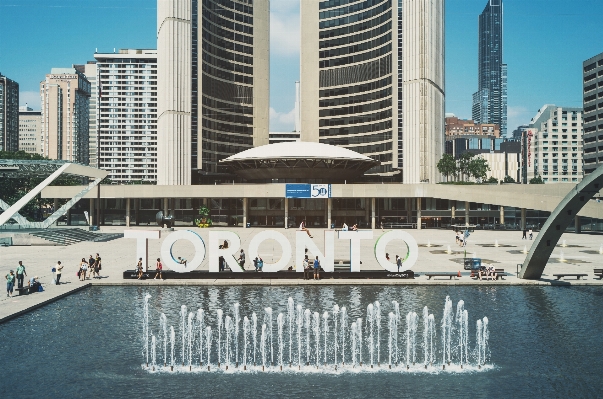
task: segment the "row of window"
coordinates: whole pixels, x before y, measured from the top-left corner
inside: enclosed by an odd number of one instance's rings
[[[387,120],[385,121],[373,124],[364,125],[348,127],[342,127],[326,129],[320,129],[319,132],[320,137],[340,136],[360,134],[372,132],[377,132],[385,130],[392,130],[392,120]]]
[[[253,26],[253,16],[253,11],[251,7],[243,6],[241,7],[245,7],[245,11],[241,10],[232,11],[238,3],[226,0],[203,0],[204,16],[206,13],[216,17],[215,19],[222,20],[218,22],[221,26],[222,22],[228,22],[228,20],[244,23]],[[241,14],[241,12],[248,14],[249,15]]]
[[[346,36],[340,37],[333,39],[320,41],[319,46],[320,49],[340,46],[352,44],[357,42],[361,42],[372,38],[377,37],[391,30],[391,20],[385,24],[377,28],[361,33],[355,34],[350,36]]]
[[[380,133],[373,135],[358,135],[347,137],[333,138],[329,139],[329,144],[339,146],[346,146],[360,144],[371,143],[375,143],[392,140],[392,134],[391,130],[386,132]]]
[[[380,6],[371,9],[362,13],[355,14],[348,16],[340,18],[328,20],[324,20],[319,22],[319,29],[327,29],[343,25],[347,25],[352,24],[373,18],[373,17],[378,15],[391,8],[391,1],[388,1]]]
[[[332,126],[353,125],[374,122],[392,117],[392,111],[393,110],[389,109],[384,111],[378,112],[371,114],[361,115],[357,116],[357,115],[335,119],[322,119],[318,122],[320,127]]]
[[[207,31],[222,38],[238,42],[248,45],[253,46],[253,36],[250,36],[233,31],[224,29],[219,25],[217,25],[203,17],[202,28]]]
[[[329,117],[345,115],[351,115],[358,114],[366,112],[380,110],[385,109],[392,106],[392,98],[387,99],[367,104],[351,106],[347,107],[332,109],[323,109],[319,111],[319,117]]]
[[[220,58],[244,64],[253,65],[253,57],[237,53],[231,51],[227,51],[208,42],[203,42],[203,47],[202,45],[203,52],[206,52]]]
[[[319,107],[323,108],[337,106],[364,103],[380,99],[391,96],[392,91],[392,87],[388,87],[384,89],[369,93],[355,96],[350,96],[324,100],[319,100]]]
[[[352,14],[366,9],[370,8],[386,1],[390,2],[390,0],[367,0],[360,2],[352,4],[352,5],[326,11],[319,12],[319,19],[325,19],[337,17],[344,15]]]
[[[203,58],[204,62],[202,68],[203,71],[216,77],[226,80],[246,84],[253,84],[253,76],[241,75],[231,72],[232,71],[242,73],[248,73],[253,74],[253,68],[244,66],[239,64],[231,64],[204,53]],[[222,68],[228,68],[225,70]]]
[[[392,66],[391,53],[386,56],[366,63],[340,68],[319,70],[319,86],[322,88],[326,87],[350,85],[356,84],[373,80],[389,75],[392,71]]]
[[[349,54],[353,54],[375,48],[391,41],[391,32],[390,32],[376,39],[346,47],[342,47],[334,49],[321,51],[319,53],[319,58],[323,58],[338,57]]]
[[[379,89],[387,86],[390,91],[391,89],[392,77],[388,75],[388,77],[380,80],[364,83],[358,85],[328,89],[324,89],[319,91],[319,97],[322,98],[326,97],[347,96],[358,93],[362,93]],[[344,100],[351,97],[346,97],[339,100],[346,101]]]

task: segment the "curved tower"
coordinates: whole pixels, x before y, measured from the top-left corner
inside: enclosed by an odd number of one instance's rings
[[[159,86],[158,121],[159,146],[158,153],[158,184],[194,184],[219,180],[227,177],[218,167],[219,161],[254,146],[268,144],[269,102],[269,0],[158,0],[158,82]]]
[[[367,174],[411,183],[439,181],[435,166],[443,151],[444,121],[444,88],[443,0],[309,0],[301,2],[301,141],[317,141],[350,149],[380,161],[381,165],[370,170]]]

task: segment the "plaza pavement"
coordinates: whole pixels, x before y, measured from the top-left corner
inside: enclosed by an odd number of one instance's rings
[[[0,323],[91,285],[109,286],[124,285],[216,285],[220,286],[239,285],[351,285],[355,284],[398,285],[598,285],[603,287],[603,281],[593,276],[593,269],[603,267],[603,255],[598,253],[603,243],[603,235],[575,234],[564,234],[559,244],[565,240],[567,247],[556,247],[540,281],[520,280],[515,275],[518,265],[525,259],[524,249],[528,250],[534,241],[521,239],[521,231],[475,231],[469,238],[467,248],[461,248],[455,244],[454,234],[451,230],[430,229],[426,230],[407,230],[419,244],[419,259],[412,269],[421,276],[413,280],[395,280],[359,279],[308,281],[300,280],[257,280],[223,279],[189,280],[124,280],[122,276],[123,270],[133,270],[136,263],[136,243],[134,239],[120,239],[102,243],[84,242],[68,246],[24,246],[0,247],[0,273],[4,276],[22,260],[29,277],[38,276],[44,287],[44,292],[8,298],[4,292],[0,296]],[[462,259],[466,249],[468,257],[479,257],[512,275],[497,281],[480,281],[469,278],[469,273],[463,270]],[[102,258],[101,279],[80,281],[76,275],[81,259],[98,252]],[[383,270],[374,259],[374,241],[383,233],[378,228],[374,233],[374,239],[361,241],[362,270]],[[264,241],[259,251],[265,262],[270,263],[280,258],[280,245],[271,241]],[[240,236],[243,249],[247,252],[249,242],[253,236],[263,230],[258,228],[229,228],[223,230],[234,231]],[[191,260],[194,254],[192,244],[180,240],[174,246],[173,254]],[[149,263],[154,266],[154,260],[159,257],[161,244],[169,233],[163,231],[161,240],[149,240]],[[335,259],[349,259],[349,242],[335,238]],[[563,273],[588,273],[588,278],[581,280],[569,279],[556,282],[552,274]],[[429,272],[459,272],[463,276],[451,280],[447,277],[427,279],[422,273]],[[64,266],[60,286],[53,285],[52,269],[59,259]],[[324,247],[324,229],[311,229],[314,239],[319,249]],[[295,229],[276,229],[289,239],[295,252]],[[125,227],[107,227],[100,229],[105,233],[123,232]],[[208,229],[178,228],[196,230],[208,245]],[[393,260],[398,249],[393,241],[386,249]],[[208,255],[198,270],[208,270]],[[154,227],[132,227],[131,230],[154,230]],[[249,270],[252,266],[249,258],[246,267]],[[449,245],[452,253],[446,253]]]

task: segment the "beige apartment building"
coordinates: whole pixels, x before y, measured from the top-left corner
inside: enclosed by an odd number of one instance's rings
[[[89,164],[89,104],[91,92],[90,83],[84,74],[74,68],[52,68],[51,72],[40,85],[40,89],[42,113],[42,131],[40,144],[42,155],[51,159],[64,160],[84,164]]]
[[[474,135],[486,135],[498,138],[500,137],[500,128],[497,124],[477,123],[472,120],[464,120],[454,116],[447,116],[445,120],[445,131],[447,137],[455,136]]]
[[[41,139],[41,124],[42,120],[41,111],[35,111],[26,105],[19,107],[19,151],[23,151],[32,154],[41,154],[41,149],[40,145]]]

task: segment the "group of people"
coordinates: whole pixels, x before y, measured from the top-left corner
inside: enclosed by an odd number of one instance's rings
[[[77,270],[77,275],[81,281],[92,278],[100,278],[100,270],[102,269],[102,265],[101,258],[97,252],[95,257],[89,254],[89,259],[82,258],[80,264],[78,272]],[[61,263],[59,261],[55,267],[56,271],[55,272],[57,276],[56,283],[60,285],[60,272],[58,271],[62,269]]]
[[[5,277],[7,284],[7,297],[12,297],[14,290],[15,282],[16,280],[18,290],[24,288],[24,280],[27,275],[25,267],[22,261],[19,261],[16,270],[10,270],[8,274]],[[40,287],[39,277],[35,276],[28,280],[28,287]]]
[[[494,266],[492,264],[488,264],[490,265],[480,267],[479,271],[478,272],[478,279],[482,281],[482,275],[487,280],[496,280],[497,276],[496,270]]]
[[[349,229],[348,225],[344,222],[342,226],[342,231],[358,231],[358,226],[359,225],[355,224],[350,228]]]
[[[305,255],[303,262],[304,274],[304,280],[309,280],[312,272],[313,271],[314,280],[320,280],[320,272],[321,266],[317,255],[313,261],[310,261],[308,255]]]
[[[524,228],[523,231],[522,239],[527,239],[527,235],[529,235],[529,240],[532,240],[533,238],[533,230],[531,229],[527,230],[529,229]]]
[[[456,238],[455,236],[456,244],[462,247],[466,247],[467,243],[467,240],[470,234],[468,230],[463,231],[465,232],[457,231],[456,232]]]

